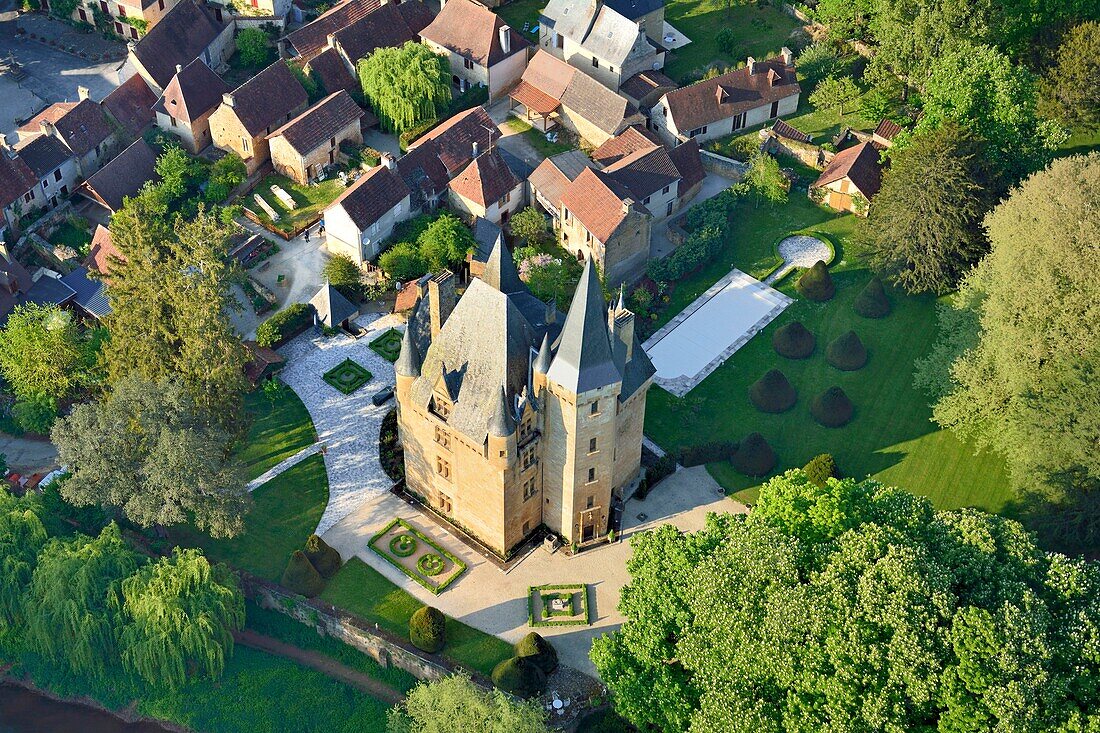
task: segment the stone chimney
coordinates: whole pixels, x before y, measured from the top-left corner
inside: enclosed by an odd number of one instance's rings
[[[500,27],[499,32],[499,39],[501,47],[505,55],[511,54],[511,43],[510,26],[505,24]]]
[[[40,129],[43,134],[49,136],[54,136],[56,132],[56,128],[52,121],[46,120],[40,120]]]
[[[476,159],[479,155],[479,144],[476,140],[472,142],[472,157]]]
[[[396,161],[395,157],[391,154],[387,152],[383,152],[381,155],[381,162],[386,168],[391,170],[395,170],[396,166]]]
[[[620,310],[613,307],[609,313],[609,321],[608,325],[611,332],[614,346],[614,340],[621,342],[625,348],[625,362],[629,362],[632,357],[635,327],[635,314],[627,309]]]
[[[231,93],[224,93],[222,98],[224,105],[230,108],[234,108],[234,101],[233,97]]]
[[[431,339],[435,340],[454,307],[456,303],[455,278],[453,273],[449,270],[444,270],[429,281],[431,334]]]
[[[182,72],[183,68],[182,64],[176,64],[176,73],[178,74]]]
[[[622,201],[622,210],[624,215],[628,215],[633,213],[635,204],[634,200],[630,198],[627,198]]]
[[[793,54],[790,48],[785,46],[781,48],[780,56],[786,66],[791,66],[793,63]]]
[[[86,100],[90,98],[90,92],[89,88],[82,86],[78,86],[78,97],[79,101]]]
[[[750,75],[756,74],[756,61],[753,57],[749,56],[746,63]]]

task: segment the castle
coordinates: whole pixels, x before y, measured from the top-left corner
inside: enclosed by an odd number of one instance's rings
[[[646,394],[655,371],[635,335],[634,318],[621,299],[607,310],[594,266],[587,260],[567,315],[533,296],[520,279],[510,255],[499,238],[480,278],[474,280],[456,303],[453,274],[446,272],[427,279],[404,335],[400,357],[395,364],[399,435],[404,448],[407,489],[500,556],[506,556],[542,524],[567,543],[584,544],[608,533],[613,493],[630,484],[639,474]]]

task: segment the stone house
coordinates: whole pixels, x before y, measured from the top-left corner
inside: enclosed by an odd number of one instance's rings
[[[324,214],[326,246],[330,253],[346,255],[361,267],[378,256],[382,245],[392,233],[394,226],[412,216],[411,192],[395,169],[393,158],[387,155],[381,164],[362,176],[329,205]]]
[[[0,243],[13,243],[19,230],[19,222],[22,215],[37,206],[38,195],[36,191],[37,178],[29,166],[8,145],[5,139],[0,139]],[[0,262],[0,271],[4,268],[6,262],[12,261],[10,257]],[[0,284],[3,284],[3,278],[0,274]],[[4,294],[0,291],[0,303]]]
[[[210,115],[209,122],[213,144],[220,149],[237,153],[245,163],[249,176],[269,160],[268,135],[307,108],[308,100],[305,90],[282,60],[278,60],[230,93],[224,94],[220,106]]]
[[[481,219],[503,227],[511,215],[526,205],[526,188],[524,180],[513,171],[498,148],[494,147],[480,154],[456,177],[448,184],[448,200],[452,208],[468,223],[474,223]]]
[[[87,0],[78,4],[71,16],[73,20],[95,25],[95,11],[98,10],[110,19],[112,29],[118,36],[132,40],[137,40],[154,27],[169,13],[179,0],[134,0],[130,3],[125,3],[118,0]]]
[[[160,179],[155,170],[156,153],[142,138],[138,139],[101,169],[86,180],[77,189],[77,194],[102,207],[108,215],[120,209],[125,198],[136,196],[147,181],[155,181]]]
[[[217,69],[226,63],[235,50],[234,36],[236,24],[218,9],[207,6],[199,0],[180,0],[161,20],[138,41],[130,46],[128,62],[146,82],[152,91],[159,96],[177,73],[177,67],[186,66],[197,58],[213,69]]]
[[[811,198],[834,209],[852,212],[866,217],[872,198],[881,188],[882,170],[879,151],[874,142],[867,141],[838,152],[816,181],[808,187]]]
[[[60,102],[51,105],[16,130],[22,145],[39,136],[53,137],[65,146],[75,158],[78,175],[86,178],[100,168],[116,150],[121,139],[120,130],[111,122],[102,106],[89,98],[87,89],[81,86],[79,93],[80,102]]]
[[[212,142],[209,119],[222,100],[224,94],[230,91],[229,86],[202,61],[197,59],[187,65],[177,67],[177,71],[154,106],[157,127],[179,137],[184,148],[195,156]]]
[[[41,135],[33,138],[18,148],[17,153],[32,171],[38,181],[36,193],[36,208],[55,208],[62,199],[70,194],[79,178],[79,170],[76,157],[68,148],[55,137],[47,135]]]
[[[596,542],[607,535],[612,503],[639,473],[645,401],[654,370],[634,334],[634,316],[621,302],[608,310],[592,260],[587,261],[567,315],[533,297],[521,280],[503,242],[495,247],[481,277],[473,280],[461,298],[456,298],[454,276],[447,270],[432,277],[412,312],[395,367],[399,433],[405,453],[406,486],[440,516],[504,558],[542,527],[569,543]]]
[[[795,112],[798,106],[800,92],[791,50],[784,47],[780,56],[759,62],[749,57],[746,67],[666,93],[650,110],[650,125],[669,143],[695,138],[700,142],[725,136]]]
[[[440,13],[420,34],[421,40],[436,53],[448,57],[454,85],[460,93],[475,85],[487,86],[490,102],[495,101],[517,82],[525,69],[531,44],[520,34],[509,27],[498,15],[474,0],[446,0]]]
[[[338,91],[329,95],[269,135],[268,139],[272,164],[276,171],[301,184],[306,184],[317,176],[326,165],[331,165],[341,160],[340,144],[347,141],[357,145],[363,144],[359,121],[363,116],[363,111],[346,91]]]

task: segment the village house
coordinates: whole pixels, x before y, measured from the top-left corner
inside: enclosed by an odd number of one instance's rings
[[[646,70],[635,75],[624,81],[619,89],[619,93],[630,101],[634,106],[647,115],[655,103],[666,94],[678,88],[677,83],[660,71],[654,70]]]
[[[509,27],[498,15],[474,0],[446,0],[441,11],[432,23],[422,30],[420,36],[423,42],[436,53],[447,57],[452,74],[452,83],[460,93],[475,85],[487,86],[490,102],[495,101],[517,82],[525,69],[531,44],[520,34]]]
[[[494,147],[481,153],[457,176],[448,185],[448,199],[450,206],[470,225],[482,218],[502,227],[514,213],[526,205],[526,182],[514,172],[498,148]]]
[[[324,54],[331,52],[330,58],[339,57],[349,75],[355,76],[357,61],[378,48],[400,46],[407,42],[419,42],[419,33],[434,19],[431,10],[418,0],[408,0],[398,3],[387,0],[345,0],[302,27],[288,34],[279,41],[280,56],[296,58],[305,65],[312,67],[314,61]],[[322,78],[327,92],[332,93],[342,87]],[[329,76],[336,80],[335,70],[327,66]]]
[[[71,15],[72,19],[95,26],[95,10],[99,10],[108,19],[115,34],[123,38],[137,40],[158,24],[165,15],[170,12],[179,0],[135,0],[131,3],[124,3],[117,0],[87,0],[87,2],[79,3]]]
[[[119,141],[119,131],[111,122],[102,106],[90,99],[86,88],[80,86],[78,93],[80,101],[54,103],[33,117],[17,129],[20,142],[25,143],[39,136],[53,137],[62,143],[75,158],[78,176],[87,177],[100,168],[117,148]]]
[[[153,109],[158,97],[140,75],[135,74],[115,89],[101,101],[101,105],[115,122],[124,130],[130,139],[140,136],[156,119]]]
[[[223,95],[222,103],[209,118],[209,122],[213,143],[217,148],[238,154],[245,163],[248,174],[256,172],[269,158],[268,134],[304,110],[308,104],[307,94],[284,61],[278,60],[233,91]]]
[[[60,201],[72,191],[79,177],[79,169],[76,156],[54,136],[40,135],[19,146],[16,152],[31,170],[38,181],[36,193],[40,206],[51,209],[56,207]]]
[[[695,138],[700,142],[725,136],[795,112],[798,106],[800,92],[791,50],[784,47],[780,56],[764,61],[757,61],[749,57],[746,67],[666,93],[653,107],[650,113],[651,126],[669,143]]]
[[[12,311],[32,286],[31,276],[24,266],[12,256],[10,246],[5,239],[0,238],[0,327],[4,324]],[[0,204],[10,197],[10,191],[4,188],[10,181],[6,174],[6,167],[0,159]]]
[[[867,216],[871,200],[881,187],[882,169],[879,151],[874,142],[867,141],[838,152],[816,181],[808,187],[811,198],[834,209],[853,212],[861,216]]]
[[[157,154],[142,138],[139,138],[99,171],[83,182],[77,189],[77,193],[103,209],[103,217],[109,216],[121,208],[125,197],[135,197],[147,181],[157,181],[159,177],[155,170]]]
[[[234,36],[236,24],[217,9],[209,7],[199,0],[180,0],[155,27],[129,48],[129,63],[146,82],[152,91],[160,96],[177,72],[177,67],[188,65],[197,58],[213,69],[217,69],[226,63],[235,50]]]
[[[531,60],[517,85],[509,92],[511,112],[544,133],[559,124],[596,147],[632,125],[644,123],[644,118],[626,98],[602,85],[586,74],[540,49]]]
[[[348,68],[339,51],[334,48],[327,48],[303,65],[303,70],[317,79],[325,92],[330,93],[342,90],[352,94],[361,93],[361,85],[358,79]]]
[[[177,66],[177,71],[154,106],[157,127],[180,138],[183,148],[196,156],[212,142],[209,119],[222,100],[224,94],[230,91],[229,86],[202,61],[197,59],[184,66]]]
[[[383,158],[383,162],[357,180],[326,208],[324,215],[326,247],[332,255],[346,255],[361,267],[378,256],[381,246],[392,233],[394,226],[410,217],[412,209],[410,190],[397,172],[393,158],[387,154]]]
[[[581,3],[576,0],[550,0],[540,15],[540,47],[581,70],[616,92],[624,82],[640,72],[658,70],[664,67],[665,52],[661,45],[664,23],[664,0],[593,0]]]
[[[23,214],[37,207],[39,198],[36,192],[37,180],[34,173],[7,143],[6,136],[0,135],[0,243],[13,243]],[[3,301],[3,293],[0,291],[0,306]],[[4,262],[0,262],[0,268],[4,268]],[[8,257],[5,261],[10,262],[12,258]],[[6,284],[11,284],[10,278]]]
[[[334,164],[341,159],[340,146],[345,141],[359,146],[363,141],[359,123],[364,113],[347,92],[338,91],[329,95],[268,136],[272,165],[276,171],[301,184],[306,184],[317,176],[325,166]]]

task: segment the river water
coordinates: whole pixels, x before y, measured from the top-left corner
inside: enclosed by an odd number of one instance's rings
[[[128,724],[107,713],[80,705],[58,702],[17,686],[0,684],[0,733],[166,733],[162,727],[148,723]]]

